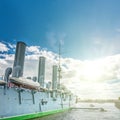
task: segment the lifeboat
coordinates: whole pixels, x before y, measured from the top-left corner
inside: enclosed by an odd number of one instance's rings
[[[3,80],[0,80],[0,85],[5,85],[7,83]]]
[[[44,92],[49,90],[46,88],[40,87],[40,91],[43,91]]]
[[[14,77],[10,77],[10,81],[16,85],[20,87],[26,88],[29,89],[40,90],[40,84],[37,82],[32,81],[32,80],[21,77],[18,78]]]

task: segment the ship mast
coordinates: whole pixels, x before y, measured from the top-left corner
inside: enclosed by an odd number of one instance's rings
[[[61,75],[61,60],[60,62],[61,56],[61,45],[59,40],[59,59],[58,72],[58,89],[60,89],[60,85]]]

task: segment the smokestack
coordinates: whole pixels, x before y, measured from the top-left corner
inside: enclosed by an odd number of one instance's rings
[[[12,76],[15,77],[19,77],[23,76],[24,60],[25,56],[25,52],[26,44],[23,42],[17,42],[16,50],[15,55],[14,63],[13,68],[13,72]]]
[[[53,65],[52,80],[52,88],[53,90],[57,89],[57,72],[58,68],[57,70],[57,65]]]
[[[42,87],[44,87],[44,83],[45,75],[45,57],[39,57],[39,61],[38,74],[38,81]]]

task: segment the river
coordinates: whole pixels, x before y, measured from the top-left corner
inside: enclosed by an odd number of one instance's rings
[[[120,120],[120,109],[117,109],[114,105],[113,103],[101,103],[103,104],[95,103],[80,103],[75,106],[78,109],[73,109],[63,113],[60,113],[52,115],[46,116],[41,118],[37,118],[33,120]],[[81,108],[85,108],[85,109],[81,109]],[[89,109],[86,109],[87,107]]]

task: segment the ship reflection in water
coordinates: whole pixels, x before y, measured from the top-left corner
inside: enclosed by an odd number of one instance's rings
[[[55,115],[50,115],[45,117],[33,119],[36,120],[120,120],[120,110],[115,107],[114,103],[101,103],[103,104],[98,103],[94,103],[91,108],[91,105],[88,103],[79,103],[78,105],[77,103],[76,109],[73,109],[63,113],[53,114]]]

